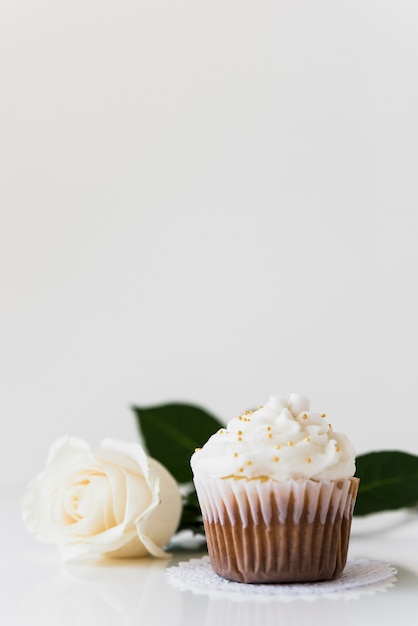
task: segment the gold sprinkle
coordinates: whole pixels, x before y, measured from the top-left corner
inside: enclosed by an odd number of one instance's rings
[[[243,434],[241,430],[238,430],[237,433],[238,436],[241,436]]]
[[[251,416],[254,412],[254,410],[250,410],[249,413]]]
[[[278,443],[275,447],[275,449],[279,450],[281,447]]]
[[[270,438],[274,437],[273,436],[272,433],[268,433],[267,437]]]
[[[233,454],[234,457],[237,457],[238,455],[237,451],[236,453],[235,451]]]
[[[238,437],[237,441],[238,439],[238,441],[242,441],[242,437]]]
[[[311,458],[309,457],[308,456],[305,460],[306,463],[311,463]]]
[[[302,416],[303,419],[307,419],[308,417],[306,413],[305,412]]]
[[[244,412],[244,415],[248,415],[249,413],[248,409],[247,411],[246,409]]]
[[[335,445],[335,449],[338,453],[340,451],[340,447],[337,445]]]
[[[264,408],[264,405],[259,405],[258,409],[259,408],[260,409]]]
[[[252,465],[252,461],[250,460],[248,461],[247,462],[246,464],[249,466]]]
[[[311,442],[311,437],[307,436],[309,437],[306,437],[305,441],[307,442]]]
[[[197,452],[201,450],[201,448],[195,448],[195,452]]]
[[[238,417],[238,420],[241,420],[242,422],[243,418],[241,415]]]
[[[326,416],[326,414],[324,413],[320,415],[322,416],[320,417],[325,418]]]
[[[277,456],[273,457],[273,461],[276,462],[280,461],[279,460],[279,458],[280,457]]]
[[[287,444],[289,446],[293,446],[294,444],[294,442],[292,441],[288,441]]]
[[[224,434],[225,432],[225,430],[224,429],[220,429],[219,432],[220,434]]]
[[[241,474],[244,470],[244,468],[239,468],[239,472],[241,472]]]
[[[266,430],[267,428],[267,431],[269,431],[271,430],[271,426],[267,426]]]

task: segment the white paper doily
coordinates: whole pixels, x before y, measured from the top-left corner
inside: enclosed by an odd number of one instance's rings
[[[393,585],[396,580],[396,568],[388,564],[376,561],[364,559],[357,559],[349,560],[343,572],[338,578],[333,580],[313,583],[279,584],[256,584],[240,583],[226,580],[217,575],[213,570],[208,555],[197,559],[191,559],[186,562],[181,562],[176,566],[167,568],[168,581],[174,586],[181,589],[218,597],[238,598],[239,594],[245,593],[245,597],[262,600],[277,598],[288,600],[293,599],[314,599],[319,596],[345,597],[350,596],[357,596],[363,593],[371,593],[384,590]]]

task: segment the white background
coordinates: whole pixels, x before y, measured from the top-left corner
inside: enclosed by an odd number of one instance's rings
[[[40,0],[0,0],[0,421],[1,484],[21,488],[43,465],[51,441],[65,433],[83,437],[95,446],[103,437],[138,438],[131,404],[146,405],[173,400],[197,402],[225,420],[277,393],[303,392],[312,397],[312,408],[326,411],[335,429],[349,433],[358,453],[390,447],[418,453],[417,359],[418,351],[418,4],[413,0]]]

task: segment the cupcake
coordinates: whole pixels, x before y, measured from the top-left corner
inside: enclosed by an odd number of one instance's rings
[[[215,572],[226,579],[248,583],[287,583],[321,581],[336,578],[343,570],[346,563],[352,517],[359,481],[355,476],[355,452],[347,436],[334,431],[325,414],[311,411],[309,399],[301,394],[291,394],[289,399],[272,395],[267,404],[253,411],[246,411],[210,437],[203,447],[196,450],[191,459],[194,482],[203,518],[210,562]]]

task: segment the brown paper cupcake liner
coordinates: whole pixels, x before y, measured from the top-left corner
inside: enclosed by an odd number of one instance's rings
[[[260,479],[251,480],[230,478],[216,480],[195,478],[195,485],[203,517],[210,561],[215,572],[227,579],[246,583],[308,582],[333,579],[341,573],[346,563],[352,516],[359,480],[352,478],[334,481],[292,480],[280,482]]]

